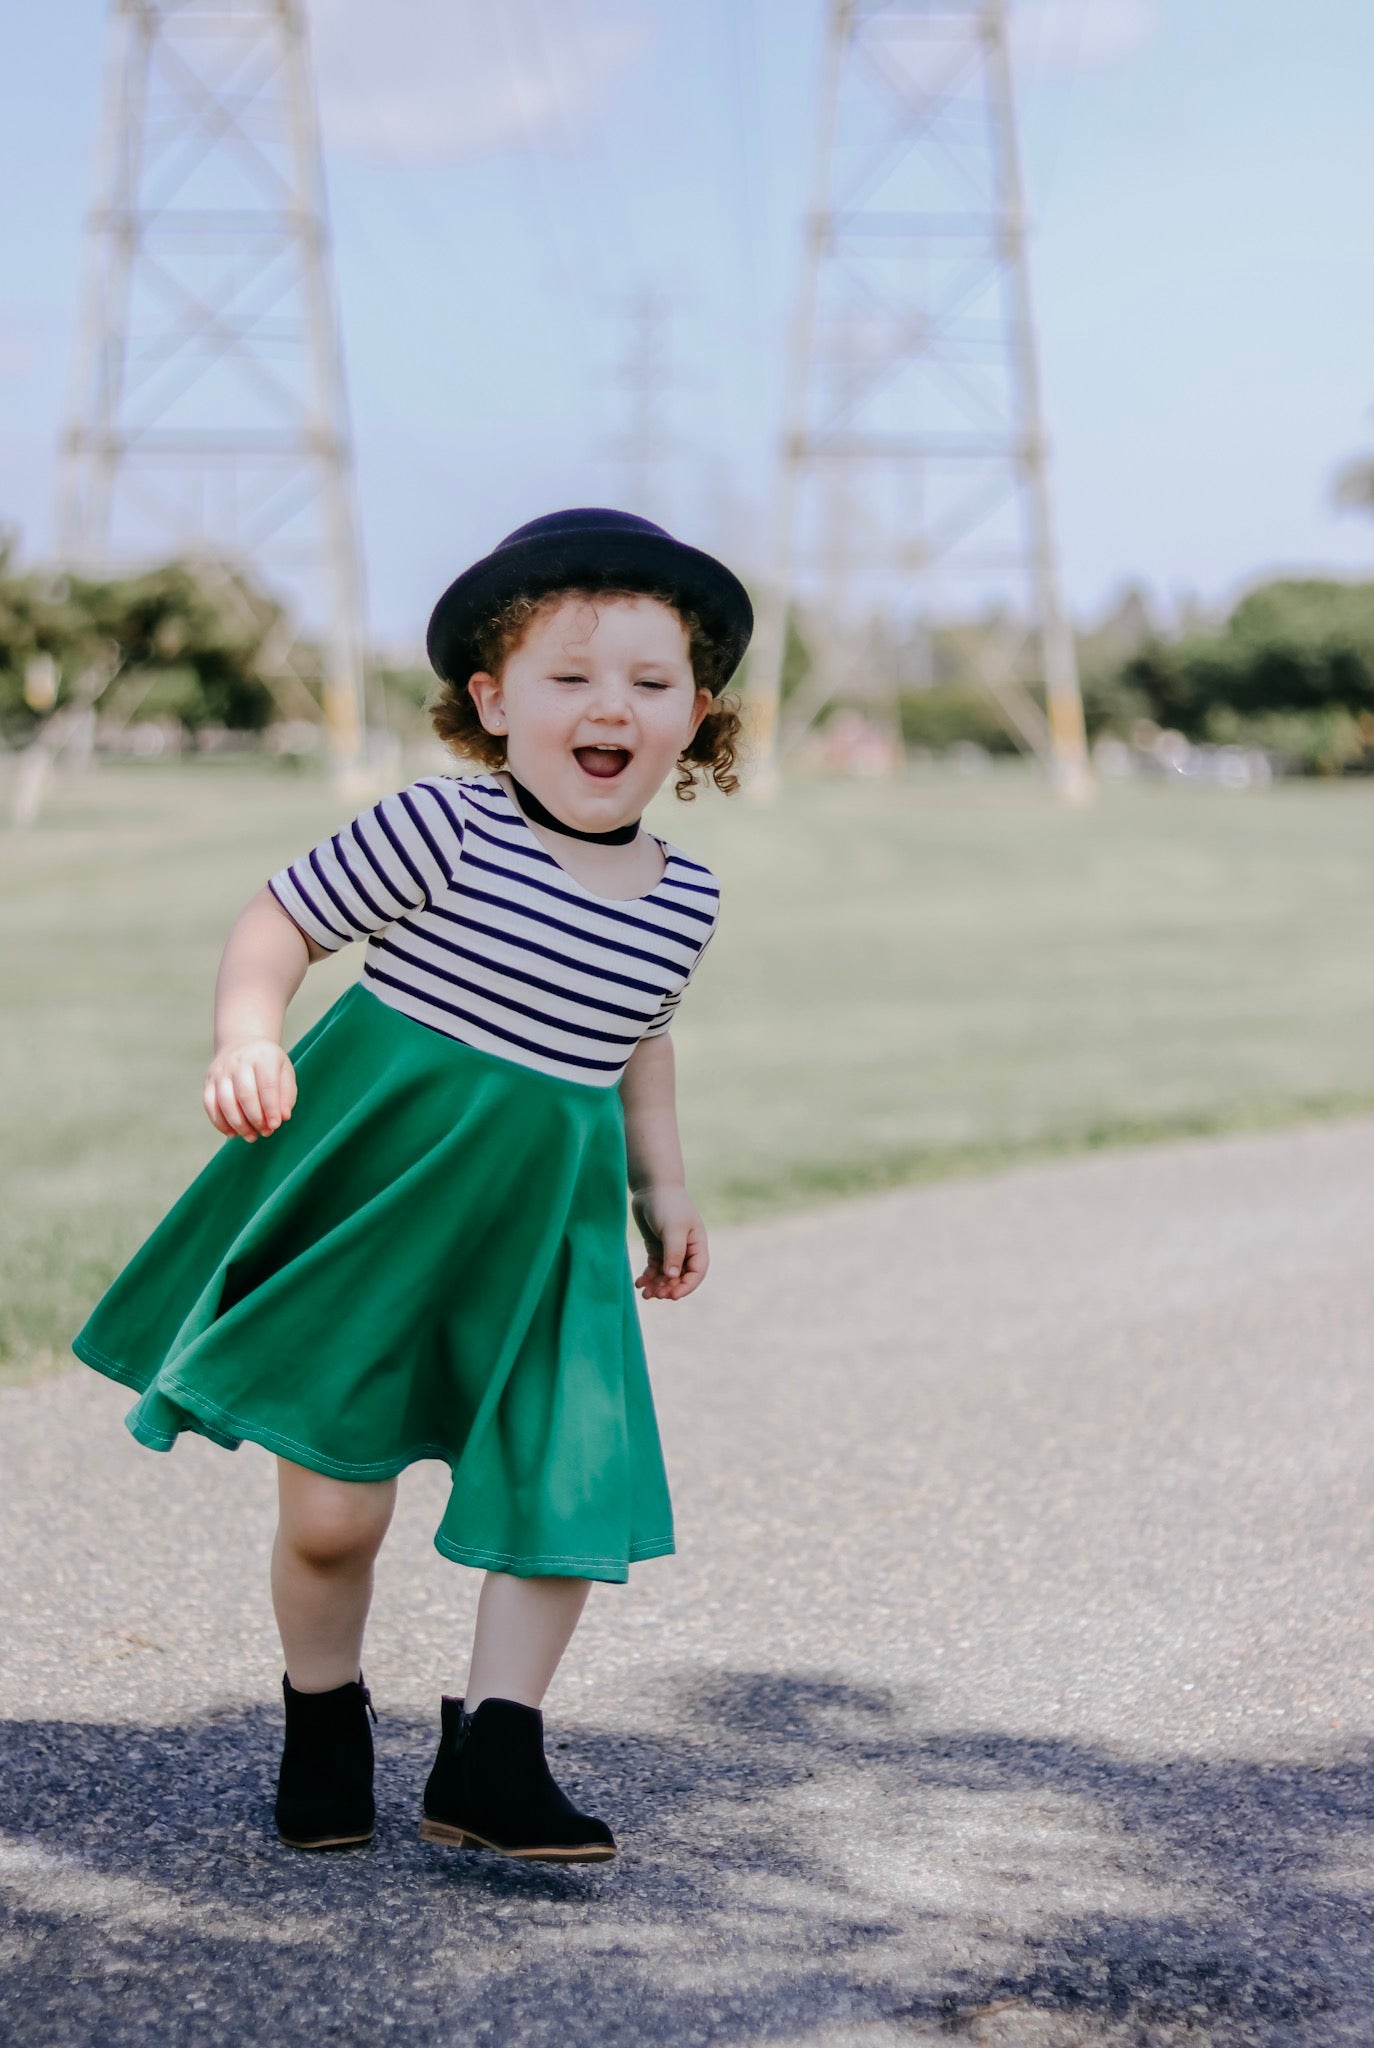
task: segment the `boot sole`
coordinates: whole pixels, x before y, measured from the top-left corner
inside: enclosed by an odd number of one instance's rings
[[[366,1844],[374,1839],[375,1829],[364,1833],[340,1835],[306,1840],[294,1838],[278,1830],[279,1840],[286,1845],[303,1850],[318,1850]]]
[[[425,1816],[420,1822],[419,1835],[422,1840],[467,1848],[481,1849],[521,1860],[548,1860],[560,1862],[588,1862],[609,1860],[617,1854],[614,1845],[595,1844],[567,1847],[506,1848],[474,1833]]]

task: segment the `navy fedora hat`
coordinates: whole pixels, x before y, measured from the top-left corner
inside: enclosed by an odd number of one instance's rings
[[[723,689],[742,659],[753,631],[754,614],[742,582],[715,557],[674,539],[665,529],[640,516],[607,508],[583,507],[546,514],[522,525],[453,581],[438,600],[429,623],[426,643],[429,660],[440,678],[462,689],[483,664],[474,644],[474,631],[511,597],[574,585],[654,589],[669,592],[698,613],[723,649],[721,677],[714,689]]]

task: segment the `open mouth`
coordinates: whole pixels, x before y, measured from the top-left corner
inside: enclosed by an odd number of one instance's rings
[[[632,757],[630,751],[622,747],[593,745],[580,747],[573,750],[579,765],[592,779],[607,781],[615,779],[625,768]]]

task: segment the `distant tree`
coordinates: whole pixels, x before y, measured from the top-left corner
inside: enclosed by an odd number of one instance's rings
[[[1332,481],[1332,501],[1338,510],[1352,510],[1374,515],[1374,457],[1363,455],[1351,459],[1336,472]]]
[[[102,712],[129,720],[174,716],[189,730],[208,725],[255,731],[271,723],[280,707],[271,682],[281,659],[273,649],[289,640],[281,607],[229,567],[173,562],[136,576],[102,579],[16,571],[12,535],[0,547],[0,733],[12,744],[22,745],[48,713],[77,694],[99,702]],[[58,675],[55,705],[33,700],[33,657],[50,658]],[[293,688],[306,709],[319,696],[297,677]]]
[[[1195,741],[1262,744],[1312,773],[1374,770],[1374,584],[1321,579],[1276,579],[1242,596],[1217,633],[1169,641],[1158,637],[1122,665],[1118,681],[1158,724],[1174,728]]]

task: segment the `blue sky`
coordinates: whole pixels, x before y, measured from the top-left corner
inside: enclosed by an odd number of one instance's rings
[[[626,346],[625,300],[645,283],[671,299],[673,456],[658,514],[683,535],[751,564],[767,497],[823,16],[818,0],[444,0],[316,0],[313,15],[373,629],[394,644],[416,641],[434,597],[454,573],[522,520],[563,504],[620,502],[620,475],[607,445],[625,424],[616,368]],[[1374,523],[1330,508],[1330,475],[1343,458],[1374,445],[1374,218],[1368,82],[1374,75],[1374,10],[1345,0],[1018,0],[1022,145],[1063,578],[1075,614],[1090,619],[1128,579],[1142,581],[1168,609],[1187,592],[1217,604],[1265,572],[1367,573],[1374,564]],[[0,235],[0,520],[18,527],[30,560],[51,547],[55,449],[64,413],[100,98],[105,9],[99,0],[54,0],[7,14],[0,71],[0,173],[8,199]]]

